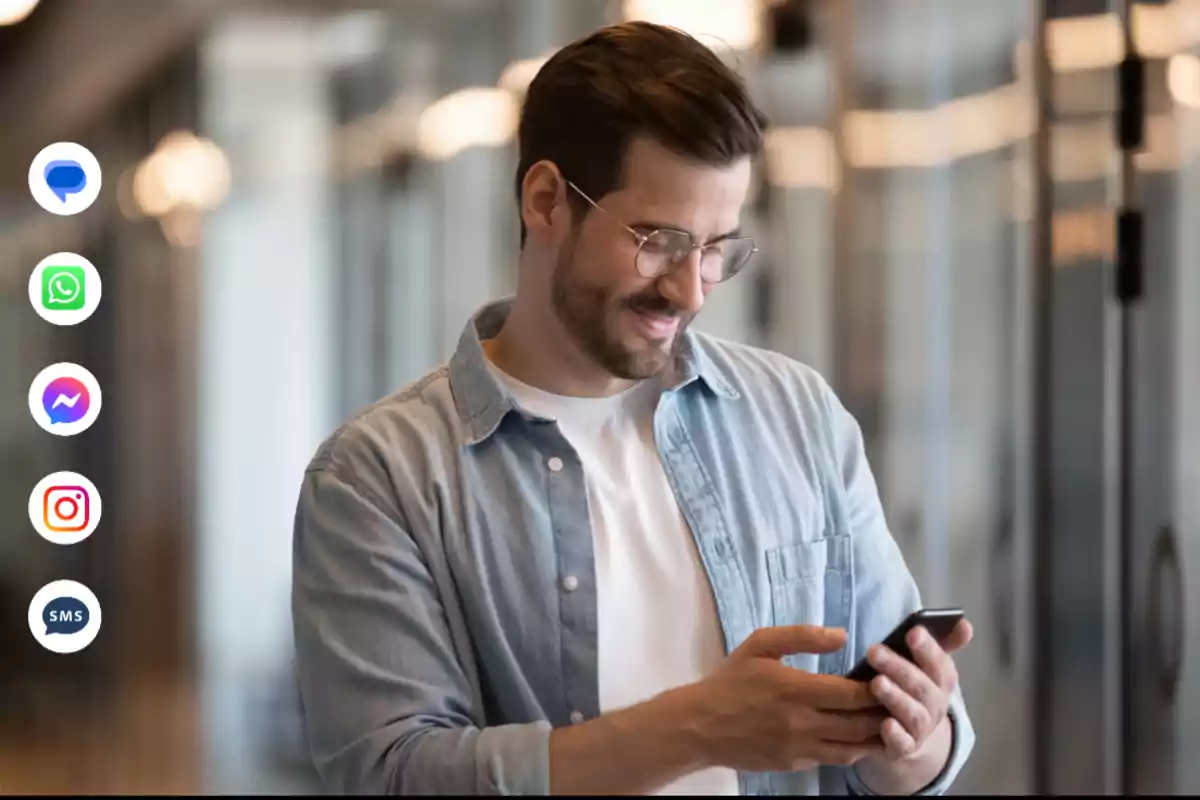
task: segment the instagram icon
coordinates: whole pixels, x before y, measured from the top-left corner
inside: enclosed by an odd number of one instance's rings
[[[57,533],[76,533],[86,528],[90,519],[90,495],[86,488],[77,486],[51,486],[44,491],[43,520],[48,530]]]
[[[42,479],[32,491],[29,501],[29,511],[31,524],[46,541],[61,545],[75,544],[85,539],[94,532],[101,516],[101,500],[95,486],[84,476],[71,472],[56,472]]]

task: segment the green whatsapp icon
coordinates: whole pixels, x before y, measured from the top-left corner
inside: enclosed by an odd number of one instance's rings
[[[84,309],[86,302],[86,281],[84,268],[80,266],[48,266],[42,272],[42,306],[48,311],[74,311]]]

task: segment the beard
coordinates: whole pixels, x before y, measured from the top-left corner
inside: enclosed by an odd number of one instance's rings
[[[576,274],[574,244],[561,250],[552,278],[552,304],[557,316],[569,334],[586,354],[612,375],[625,380],[643,380],[660,374],[677,356],[687,327],[695,315],[682,312],[653,286],[636,293],[619,295],[608,289],[587,283]],[[633,311],[680,317],[680,322],[670,340],[647,341],[638,336],[622,339],[620,316]]]

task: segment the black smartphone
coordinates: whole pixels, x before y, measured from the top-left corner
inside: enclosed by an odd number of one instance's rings
[[[956,607],[921,609],[912,613],[896,626],[882,643],[903,658],[914,661],[907,643],[907,635],[914,627],[923,626],[939,643],[946,641],[964,615],[963,609]],[[871,681],[878,673],[865,657],[846,675],[848,679],[859,681]]]

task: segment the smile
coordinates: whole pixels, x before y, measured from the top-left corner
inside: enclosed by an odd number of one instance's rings
[[[679,316],[667,316],[634,310],[633,314],[636,324],[640,331],[649,338],[656,339],[666,338],[674,334],[679,324]]]

